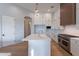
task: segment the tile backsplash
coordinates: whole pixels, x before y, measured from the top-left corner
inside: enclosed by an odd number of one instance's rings
[[[46,29],[45,25],[34,25],[34,33],[37,34],[45,34],[46,33]]]
[[[62,34],[67,34],[79,36],[79,26],[74,25],[70,25],[65,27],[64,28],[64,32],[63,30]]]

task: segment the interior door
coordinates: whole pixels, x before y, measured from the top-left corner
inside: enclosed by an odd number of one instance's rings
[[[29,23],[31,19],[30,18],[26,16],[24,22],[24,38],[31,34],[31,30],[30,25]]]
[[[2,16],[2,40],[3,46],[7,46],[13,44],[15,40],[15,21],[14,17],[6,16]]]

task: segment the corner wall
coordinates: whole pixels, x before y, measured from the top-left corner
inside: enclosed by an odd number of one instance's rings
[[[12,3],[13,4],[9,3],[0,3],[0,17],[3,16],[10,16],[15,17],[16,21],[15,25],[16,24],[15,28],[16,30],[16,34],[15,32],[16,36],[16,40],[17,42],[21,41],[24,37],[24,16],[28,16],[30,12]],[[1,20],[1,19],[0,18],[0,20]],[[0,21],[0,23],[1,23],[1,22]]]

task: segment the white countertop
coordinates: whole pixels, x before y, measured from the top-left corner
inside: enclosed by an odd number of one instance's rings
[[[75,38],[71,38],[69,39],[79,40],[78,36],[77,38],[73,37]]]
[[[23,39],[23,41],[34,40],[52,40],[45,34],[32,34]]]

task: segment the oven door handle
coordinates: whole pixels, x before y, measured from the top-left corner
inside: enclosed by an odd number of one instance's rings
[[[65,40],[61,40],[63,41],[70,42],[66,40]]]

